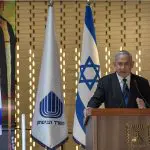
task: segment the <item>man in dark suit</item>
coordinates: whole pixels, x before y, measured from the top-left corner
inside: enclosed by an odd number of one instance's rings
[[[148,82],[149,81],[144,78],[131,73],[131,69],[133,68],[134,63],[132,59],[132,55],[127,51],[123,50],[123,51],[118,52],[115,57],[114,67],[115,69],[115,73],[110,74],[101,78],[98,83],[97,88],[94,94],[91,99],[88,103],[86,111],[85,110],[85,115],[88,115],[89,110],[92,108],[98,108],[103,102],[105,106],[107,108],[140,108],[140,109],[148,107],[149,109],[150,105],[150,87]]]

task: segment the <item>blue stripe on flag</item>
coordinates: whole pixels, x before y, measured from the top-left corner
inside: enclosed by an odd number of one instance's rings
[[[83,120],[84,122],[84,113],[83,112],[85,108],[84,104],[83,104],[81,99],[79,95],[79,93],[77,93],[76,106],[76,115],[78,119],[79,123],[81,127],[85,134],[85,128]]]
[[[94,23],[93,19],[91,7],[88,5],[86,7],[85,19],[85,23],[94,40],[96,44],[96,38],[94,25],[93,21]]]

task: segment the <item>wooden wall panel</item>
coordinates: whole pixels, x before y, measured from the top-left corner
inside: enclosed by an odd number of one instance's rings
[[[132,72],[142,75],[150,80],[150,57],[149,53],[150,41],[150,1],[110,1],[106,2],[102,0],[93,1],[91,5],[93,9],[94,20],[96,29],[97,44],[101,66],[102,76],[113,71],[113,64],[115,52],[122,48],[130,51],[136,64]],[[15,101],[19,103],[16,107],[16,111],[19,109],[20,113],[16,113],[17,126],[20,127],[20,120],[19,120],[21,113],[25,113],[27,118],[27,128],[31,129],[32,114],[35,103],[35,97],[39,75],[42,52],[43,48],[45,25],[47,17],[48,2],[39,0],[34,1],[30,0],[26,1],[20,0],[16,2],[16,31],[18,40],[17,45],[19,45],[19,50],[16,51],[19,56],[17,60],[20,64],[19,68],[19,80],[18,84],[21,90],[17,91],[20,95]],[[82,37],[84,21],[84,17],[86,1],[85,0],[79,1],[71,1],[67,0],[63,1],[56,0],[54,3],[55,19],[57,39],[60,50],[61,64],[62,69],[63,91],[66,109],[66,113],[69,130],[69,136],[71,137],[72,131],[74,111],[75,107],[75,98],[77,85],[79,66],[80,55],[82,44]],[[28,149],[43,149],[37,144],[33,143],[30,137],[30,130],[27,135]],[[70,137],[68,143],[64,147],[65,150],[76,150],[76,145]],[[20,136],[15,140],[18,143],[17,150],[21,149],[21,145]],[[16,134],[21,135],[17,129]],[[36,71],[32,74],[32,70]],[[33,77],[35,81],[32,81]]]

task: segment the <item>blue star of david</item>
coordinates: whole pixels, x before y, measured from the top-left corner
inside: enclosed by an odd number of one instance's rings
[[[79,83],[85,83],[89,89],[90,90],[91,90],[93,86],[97,81],[98,83],[98,81],[100,78],[99,73],[100,69],[100,65],[98,65],[94,64],[90,56],[89,56],[86,62],[85,61],[85,65],[81,65],[80,68],[80,78]],[[92,69],[93,69],[95,74],[95,76],[93,78],[89,79],[88,80],[84,74],[85,70],[89,68]]]

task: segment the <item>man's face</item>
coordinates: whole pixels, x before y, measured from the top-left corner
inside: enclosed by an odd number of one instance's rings
[[[127,55],[126,54],[122,54],[118,56],[114,63],[115,71],[119,74],[117,75],[121,75],[120,76],[125,78],[126,77],[131,73],[131,69],[133,68],[134,63],[131,58]]]

